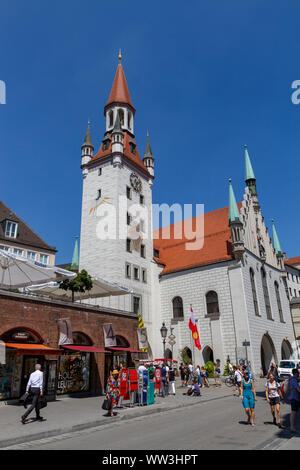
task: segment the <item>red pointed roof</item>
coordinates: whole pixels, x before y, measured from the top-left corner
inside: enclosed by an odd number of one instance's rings
[[[132,104],[129,92],[125,75],[122,65],[119,63],[109,97],[109,98],[106,104],[105,109],[110,105],[114,103],[122,103],[129,105],[134,112],[135,110]]]

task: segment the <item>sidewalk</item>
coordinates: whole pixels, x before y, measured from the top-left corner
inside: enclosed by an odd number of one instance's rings
[[[191,397],[182,394],[186,392],[186,387],[182,388],[177,381],[176,396],[171,395],[164,398],[158,396],[155,400],[155,404],[150,406],[135,406],[132,408],[125,407],[121,409],[117,409],[117,417],[113,418],[105,416],[106,412],[101,407],[105,397],[90,397],[86,398],[60,397],[55,402],[49,402],[47,407],[41,411],[41,415],[45,418],[45,421],[39,422],[34,421],[35,412],[33,411],[25,425],[20,422],[20,418],[24,411],[24,407],[19,405],[12,405],[8,404],[0,407],[0,448],[66,433],[104,425],[111,425],[119,420],[125,420],[147,415],[166,411],[187,406],[192,406],[197,404],[232,396],[234,392],[234,388],[229,388],[223,384],[221,388],[213,385],[209,388],[201,388],[202,397]],[[31,416],[34,418],[30,421]]]

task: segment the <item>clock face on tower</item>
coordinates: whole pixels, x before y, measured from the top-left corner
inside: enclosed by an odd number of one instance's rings
[[[130,182],[133,189],[138,192],[141,192],[142,188],[142,182],[140,178],[137,174],[133,173],[131,173],[130,178]]]

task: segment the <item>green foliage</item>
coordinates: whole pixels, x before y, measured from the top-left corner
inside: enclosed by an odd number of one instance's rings
[[[181,361],[182,362],[185,364],[192,364],[192,360],[188,355],[186,349],[184,349],[180,351],[180,355]]]
[[[74,301],[74,294],[75,292],[79,292],[83,293],[92,289],[93,285],[92,279],[90,275],[88,274],[86,270],[82,269],[77,275],[73,280],[66,279],[60,284],[60,288],[66,291],[70,290],[72,293],[72,301]]]
[[[229,366],[227,363],[224,368],[223,376],[224,374],[224,376],[228,376],[230,375]]]
[[[212,361],[208,361],[205,365],[204,367],[206,371],[207,371],[210,378],[213,378],[214,376],[214,363]]]

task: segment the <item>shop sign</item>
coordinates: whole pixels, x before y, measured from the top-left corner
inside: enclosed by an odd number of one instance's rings
[[[66,318],[63,318],[58,320],[59,334],[60,332],[59,339],[59,346],[64,345],[73,344],[72,329],[70,320]]]
[[[25,332],[20,331],[13,334],[12,337],[14,340],[23,341],[28,341],[30,337],[30,335],[29,333],[24,331]]]

